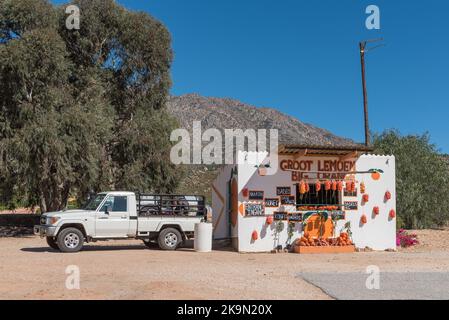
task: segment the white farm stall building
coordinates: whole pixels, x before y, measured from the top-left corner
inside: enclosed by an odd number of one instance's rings
[[[395,156],[370,154],[371,149],[360,145],[348,147],[332,147],[293,145],[286,145],[278,147],[277,171],[273,174],[267,174],[274,164],[268,156],[262,163],[270,165],[258,166],[242,161],[238,164],[224,166],[214,182],[212,188],[212,198],[214,239],[232,238],[233,247],[240,252],[267,252],[276,249],[293,248],[302,245],[306,249],[323,250],[331,246],[335,248],[347,246],[362,248],[368,247],[374,250],[396,249],[396,215]]]

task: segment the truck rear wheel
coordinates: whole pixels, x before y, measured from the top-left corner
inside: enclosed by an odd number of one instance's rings
[[[180,232],[176,229],[172,228],[167,228],[162,230],[159,234],[158,238],[158,242],[160,249],[165,250],[175,250],[182,241],[182,237]]]
[[[60,250],[58,245],[57,242],[56,238],[52,237],[46,237],[46,241],[50,248],[51,247],[52,249],[59,250]]]
[[[57,239],[57,243],[60,250],[64,252],[76,252],[80,251],[83,246],[84,240],[84,235],[79,229],[75,228],[66,228],[59,233]]]

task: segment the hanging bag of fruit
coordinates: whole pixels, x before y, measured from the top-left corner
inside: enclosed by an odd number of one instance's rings
[[[366,187],[364,182],[361,182],[360,185],[360,193],[364,194],[366,191]]]
[[[301,181],[300,184],[300,194],[302,195],[306,193],[306,185],[304,181]]]
[[[345,186],[345,188],[347,192],[351,192],[351,181],[346,181]]]
[[[315,184],[316,193],[317,191],[318,193],[321,189],[321,184],[318,180]]]
[[[351,192],[355,192],[356,190],[356,185],[355,181],[351,181]]]
[[[337,190],[340,192],[344,191],[343,190],[343,181],[338,181],[337,186]]]

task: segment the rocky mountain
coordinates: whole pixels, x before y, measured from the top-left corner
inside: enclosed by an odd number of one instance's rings
[[[201,121],[203,131],[210,128],[225,129],[279,129],[279,142],[291,144],[330,146],[346,146],[355,145],[355,141],[336,136],[328,131],[302,122],[295,118],[282,113],[272,108],[258,107],[252,106],[233,99],[225,98],[215,98],[203,97],[196,94],[190,94],[176,97],[170,97],[168,104],[168,110],[179,120],[181,127],[191,130],[193,121]]]

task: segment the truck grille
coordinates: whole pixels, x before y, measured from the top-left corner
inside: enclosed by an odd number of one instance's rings
[[[41,225],[45,225],[46,223],[46,217],[44,216],[43,215],[40,219],[40,223]]]

